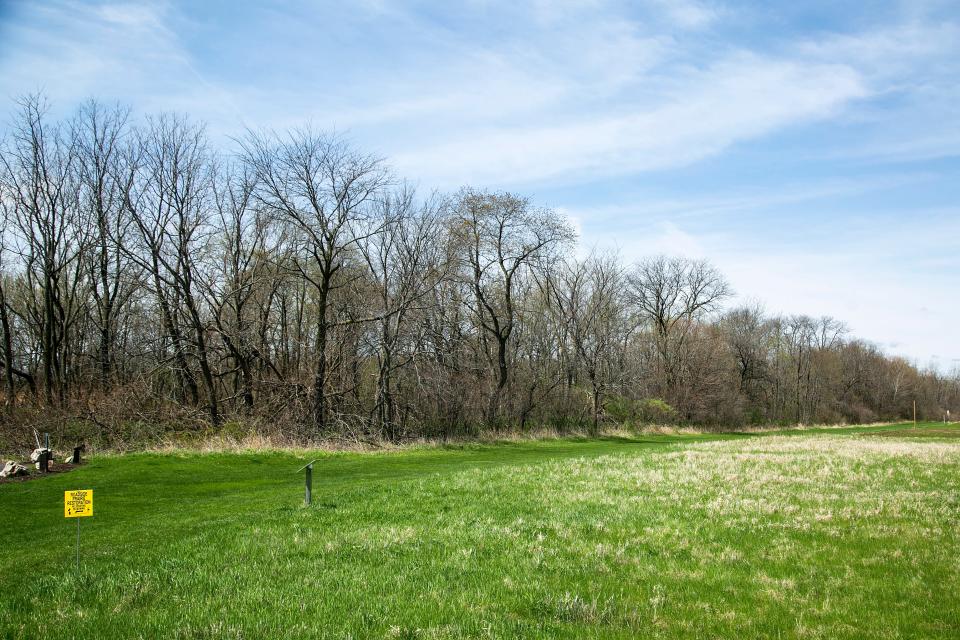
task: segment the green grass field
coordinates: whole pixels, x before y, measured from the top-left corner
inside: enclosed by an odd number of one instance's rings
[[[27,482],[0,485],[0,638],[489,638],[538,637],[595,638],[960,638],[960,426],[910,424],[879,428],[831,429],[767,435],[677,436],[550,441],[374,453],[141,454],[97,457],[76,471]],[[63,519],[63,490],[95,489],[95,516],[82,520],[82,570],[74,570],[75,521]],[[300,465],[317,456],[313,505],[304,508]]]

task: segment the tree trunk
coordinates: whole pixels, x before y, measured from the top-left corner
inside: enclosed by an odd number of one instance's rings
[[[51,288],[52,282],[49,273],[44,273],[44,321],[42,345],[42,362],[44,377],[44,398],[48,406],[53,405],[54,401],[54,344],[53,330],[54,314]]]
[[[208,397],[208,409],[213,426],[216,427],[220,426],[221,422],[215,383],[209,363],[204,332],[204,328],[200,322],[195,318],[195,331],[198,350],[198,358],[201,370],[201,374]]]
[[[503,417],[502,414],[503,395],[508,385],[509,379],[509,371],[507,359],[507,354],[508,336],[496,334],[497,346],[497,380],[495,389],[491,396],[490,403],[488,409],[488,423],[495,424]]]
[[[596,371],[591,369],[587,372],[591,383],[592,393],[592,411],[593,415],[592,424],[592,432],[595,436],[599,431],[599,424],[600,402],[601,391],[597,381]]]
[[[328,333],[327,315],[328,311],[328,283],[326,278],[318,290],[319,295],[318,304],[317,340],[316,348],[317,356],[313,385],[313,424],[316,432],[321,434],[327,426],[328,420],[328,409],[326,399],[326,379],[327,375],[326,364]]]
[[[103,325],[101,328],[99,342],[99,357],[101,385],[105,389],[109,389],[111,381],[112,367],[111,347],[112,335],[111,321],[108,314],[104,314],[102,321]]]
[[[384,435],[391,441],[396,441],[398,437],[395,421],[395,410],[392,392],[392,340],[389,327],[389,320],[384,320],[382,327],[382,342],[377,382],[377,416],[380,427]]]
[[[12,338],[5,294],[2,282],[0,282],[0,326],[2,330],[4,361],[5,406],[15,406],[16,400],[13,373],[13,355]]]
[[[172,341],[178,386],[178,395],[183,396],[184,391],[186,391],[192,404],[197,404],[199,400],[199,390],[194,378],[188,367],[183,347],[183,340],[178,324],[173,316],[169,303],[163,293],[161,280],[155,277],[155,287],[157,287],[159,305],[161,309],[161,317],[165,328]]]

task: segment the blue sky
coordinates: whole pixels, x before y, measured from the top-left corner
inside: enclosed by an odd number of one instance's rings
[[[724,270],[742,300],[761,300],[770,312],[828,314],[845,321],[855,334],[920,363],[950,370],[960,362],[960,5],[954,2],[720,2],[691,0],[632,2],[583,1],[353,2],[15,2],[0,0],[0,100],[41,88],[64,113],[90,95],[131,104],[140,113],[173,109],[207,121],[212,138],[226,144],[246,126],[280,128],[307,123],[344,133],[362,148],[387,157],[397,173],[427,188],[452,189],[464,184],[522,192],[569,215],[580,231],[583,247],[617,248],[628,261],[657,252],[707,258]]]

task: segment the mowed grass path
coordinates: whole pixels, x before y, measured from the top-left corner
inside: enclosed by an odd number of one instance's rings
[[[0,638],[329,638],[590,637],[960,638],[960,428],[931,424],[749,436],[652,436],[635,439],[569,440],[368,454],[143,454],[96,458],[77,471],[29,482],[0,485],[0,576]],[[82,570],[74,571],[75,522],[61,517],[64,489],[95,489],[95,516],[82,521]],[[293,470],[317,455],[312,508],[302,507],[302,477]]]

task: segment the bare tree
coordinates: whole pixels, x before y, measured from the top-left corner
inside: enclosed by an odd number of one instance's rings
[[[8,256],[7,243],[9,239],[7,226],[10,213],[7,207],[3,205],[0,209],[0,263],[0,330],[2,330],[2,345],[4,377],[5,406],[10,407],[16,404],[16,387],[14,376],[26,381],[31,390],[35,392],[35,382],[32,374],[17,368],[15,362],[16,356],[13,344],[13,329],[11,319],[11,309],[7,292],[8,288],[7,275],[8,264],[11,260]],[[0,202],[6,202],[5,195],[0,190]]]
[[[337,279],[356,243],[371,232],[364,224],[370,217],[370,208],[376,197],[388,182],[388,173],[380,159],[355,152],[340,138],[304,129],[292,131],[285,135],[250,133],[243,142],[243,159],[257,180],[256,201],[293,230],[289,237],[292,245],[289,264],[294,273],[312,286],[316,294],[315,331],[316,360],[312,387],[314,428],[321,431],[328,426],[328,337],[336,321],[331,318],[332,293],[340,286]]]
[[[106,107],[91,99],[82,106],[72,124],[77,146],[80,193],[80,205],[84,211],[84,219],[89,221],[91,237],[84,267],[93,303],[92,319],[98,332],[97,360],[101,385],[106,388],[110,386],[116,357],[115,346],[118,317],[138,288],[139,268],[122,249],[128,240],[132,219],[124,213],[135,167],[131,165],[133,155],[129,153],[127,125],[130,110],[118,106]]]
[[[575,356],[575,367],[584,371],[590,385],[593,429],[597,431],[603,410],[603,397],[608,387],[621,379],[623,368],[618,365],[613,353],[624,340],[630,331],[622,302],[622,295],[625,284],[625,271],[616,256],[594,254],[584,260],[559,265],[550,288],[554,302],[567,329],[567,334]]]
[[[253,194],[256,187],[253,175],[248,167],[222,163],[214,174],[212,187],[214,211],[212,247],[219,260],[208,267],[202,290],[212,313],[212,319],[233,363],[235,395],[241,398],[243,407],[248,411],[253,410],[256,360],[269,361],[257,346],[258,322],[262,330],[268,316],[254,313],[255,299],[263,287],[275,286],[275,270],[269,259],[272,251],[268,217],[262,209],[254,206]]]
[[[39,337],[44,395],[47,403],[64,400],[70,363],[72,330],[81,312],[81,298],[79,291],[81,257],[88,239],[88,227],[81,218],[76,177],[77,144],[67,127],[47,122],[47,103],[39,96],[30,96],[19,100],[20,114],[12,127],[9,143],[0,155],[5,195],[4,205],[15,228],[17,252],[24,267],[27,306],[23,311],[27,325],[35,329]]]
[[[731,309],[720,319],[720,327],[735,360],[739,376],[737,382],[740,393],[747,397],[752,407],[759,407],[765,405],[764,391],[771,380],[770,363],[775,347],[774,342],[775,338],[774,327],[766,317],[762,305],[754,304]]]
[[[203,129],[180,116],[163,115],[151,121],[149,128],[142,132],[139,192],[127,201],[132,207],[131,215],[139,235],[141,249],[128,254],[151,274],[162,317],[171,341],[178,372],[194,400],[198,399],[196,383],[187,361],[187,346],[199,365],[211,422],[216,426],[222,421],[208,345],[208,323],[204,315],[199,287],[200,270],[210,241],[210,226],[212,166]],[[192,345],[181,331],[181,315],[193,331]]]
[[[379,316],[378,329],[373,340],[377,354],[376,396],[374,409],[380,429],[390,440],[396,440],[400,435],[397,423],[394,388],[394,373],[409,364],[417,354],[416,344],[408,340],[404,353],[400,353],[406,327],[411,315],[424,305],[428,296],[447,274],[448,266],[442,223],[447,203],[436,195],[419,204],[413,189],[405,185],[395,192],[386,194],[380,199],[376,208],[376,222],[381,232],[366,236],[358,245],[370,272],[372,289],[375,293],[376,311]]]
[[[647,323],[652,327],[664,389],[668,394],[673,392],[679,382],[683,349],[691,330],[705,315],[718,309],[721,303],[732,294],[730,286],[720,272],[706,261],[659,256],[637,262],[628,279],[630,301],[640,320]]]
[[[496,422],[502,408],[501,404],[510,379],[509,347],[517,316],[517,302],[515,295],[532,268],[549,264],[559,250],[573,241],[575,234],[567,221],[550,209],[534,207],[526,198],[507,193],[493,193],[464,189],[458,194],[454,205],[452,223],[462,262],[461,277],[473,292],[472,311],[484,335],[494,342],[492,360],[495,372],[495,384],[489,400],[487,419],[490,423]]]

